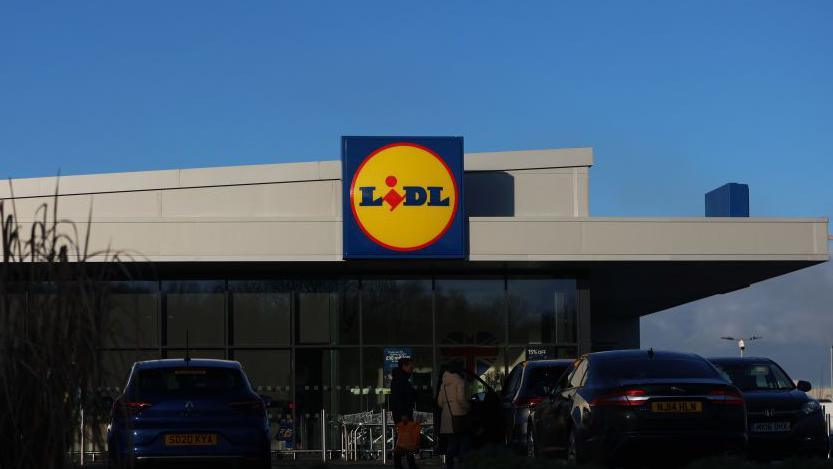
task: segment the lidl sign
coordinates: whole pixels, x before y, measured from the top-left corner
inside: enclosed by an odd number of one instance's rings
[[[463,212],[463,137],[342,137],[342,178],[343,184],[344,258],[381,258],[390,257],[431,258],[462,258],[466,256],[467,240],[466,216]]]

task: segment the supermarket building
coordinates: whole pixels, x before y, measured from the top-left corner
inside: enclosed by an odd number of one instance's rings
[[[463,256],[345,255],[345,229],[347,177],[341,160],[72,176],[60,178],[59,215],[76,221],[83,230],[91,229],[92,249],[109,246],[134,253],[138,276],[114,286],[114,314],[124,321],[102,355],[114,378],[106,385],[117,388],[133,360],[183,356],[187,329],[194,356],[239,359],[260,391],[283,403],[296,420],[295,448],[316,448],[315,420],[303,420],[325,408],[331,414],[346,414],[377,407],[385,386],[386,356],[404,350],[416,360],[415,381],[422,391],[421,406],[429,407],[431,388],[443,363],[457,358],[488,382],[499,383],[509,368],[533,353],[536,357],[570,357],[596,350],[639,347],[639,317],[701,298],[732,291],[828,260],[826,218],[627,218],[590,216],[588,198],[593,152],[588,148],[461,154],[460,187],[451,204],[458,203]],[[55,194],[56,178],[14,179],[13,185],[18,214],[32,213]],[[363,203],[395,205],[368,189]],[[413,194],[401,197],[403,213],[408,202],[432,201]],[[445,194],[437,191],[436,206],[449,202]],[[12,197],[7,185],[2,186],[0,198]],[[431,195],[434,186],[427,184],[421,195]]]

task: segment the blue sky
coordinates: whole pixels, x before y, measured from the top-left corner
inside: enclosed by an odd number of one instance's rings
[[[339,136],[349,134],[464,135],[467,151],[593,146],[596,162],[591,174],[591,213],[597,215],[702,216],[704,192],[728,181],[750,183],[753,216],[831,216],[833,205],[833,1],[738,1],[518,2],[386,2],[69,2],[49,5],[27,2],[0,5],[0,178],[115,171],[329,159],[337,159]],[[643,321],[644,340],[663,345],[662,323],[673,311]],[[831,290],[831,268],[824,265],[791,282],[819,281],[822,290]],[[830,315],[831,298],[820,293],[813,315]],[[833,342],[832,324],[813,340],[818,344]],[[732,326],[743,330],[752,318],[739,315]]]

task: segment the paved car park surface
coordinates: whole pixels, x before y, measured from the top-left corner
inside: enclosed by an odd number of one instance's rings
[[[378,462],[345,462],[331,461],[325,464],[318,462],[296,460],[298,461],[286,460],[280,461],[273,461],[272,468],[282,468],[289,467],[305,469],[320,469],[334,467],[348,467],[356,469],[375,468],[390,466],[394,466],[390,461],[385,464]],[[437,468],[444,467],[440,458],[431,458],[429,459],[417,460],[419,468]],[[106,463],[96,463],[92,464],[86,464],[82,467],[89,469],[107,469]]]

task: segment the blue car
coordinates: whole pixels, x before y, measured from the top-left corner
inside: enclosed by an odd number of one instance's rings
[[[227,467],[267,469],[271,466],[269,428],[265,401],[254,392],[240,364],[234,361],[199,359],[168,359],[138,362],[134,364],[123,393],[114,403],[108,433],[109,464],[111,468],[130,468],[158,462],[167,463],[183,463],[199,467],[216,461]]]

